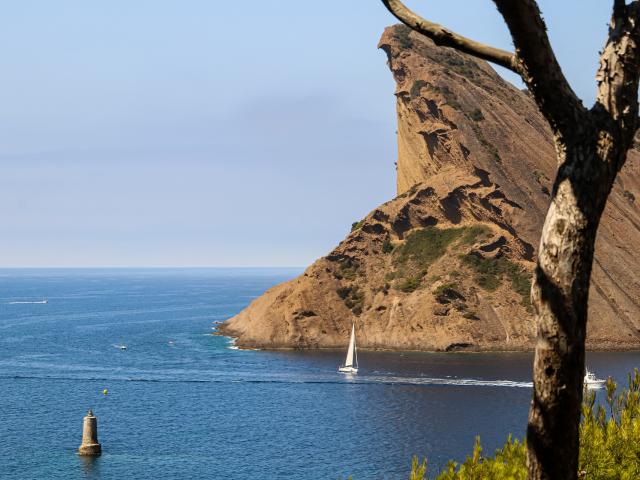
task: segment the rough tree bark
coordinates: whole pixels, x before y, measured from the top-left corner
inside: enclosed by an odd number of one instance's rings
[[[491,47],[461,36],[412,12],[398,0],[382,0],[383,4],[400,20],[414,30],[430,38],[437,44],[454,48],[513,70],[521,76],[553,130],[558,160],[558,168],[551,201],[542,232],[532,293],[536,317],[537,337],[533,370],[534,389],[527,431],[527,462],[529,479],[576,479],[578,474],[579,446],[578,432],[583,385],[588,296],[596,235],[601,216],[616,176],[624,164],[638,126],[638,85],[640,73],[640,1],[613,0],[613,9],[607,41],[600,57],[600,67],[597,73],[598,93],[595,105],[590,110],[586,109],[571,88],[558,63],[548,38],[545,25],[535,0],[493,0],[510,30],[515,49],[513,53]]]

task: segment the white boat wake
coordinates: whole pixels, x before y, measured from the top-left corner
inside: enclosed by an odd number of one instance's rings
[[[7,303],[11,305],[20,304],[47,304],[48,302],[48,300],[44,299],[45,300],[35,301],[11,301]]]
[[[373,376],[364,376],[359,378],[364,382],[413,385],[432,385],[455,386],[475,386],[498,387],[527,388],[533,388],[533,382],[527,382],[508,380],[484,380],[465,378],[441,378],[419,377]]]

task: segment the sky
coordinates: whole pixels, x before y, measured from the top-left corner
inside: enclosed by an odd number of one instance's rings
[[[3,0],[0,23],[0,267],[306,266],[331,250],[348,232],[352,223],[395,195],[396,130],[394,85],[383,53],[375,48],[384,27],[396,22],[378,0],[327,0],[323,1],[117,0],[90,3],[85,0]],[[588,106],[593,102],[598,54],[604,43],[612,0],[540,0],[557,56],[574,88]],[[418,12],[465,35],[505,49],[512,49],[509,34],[491,0],[464,0],[464,10],[446,0],[415,0],[405,2]],[[509,81],[518,82],[514,75],[498,69]]]

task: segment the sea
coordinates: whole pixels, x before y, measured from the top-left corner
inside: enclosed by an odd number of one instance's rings
[[[412,456],[427,458],[432,475],[450,459],[461,462],[471,452],[476,435],[489,455],[510,435],[523,438],[531,394],[531,354],[521,353],[500,354],[359,352],[360,373],[352,377],[337,373],[345,351],[262,351],[237,349],[230,338],[212,335],[217,324],[234,315],[270,287],[299,275],[301,269],[0,269],[0,479],[348,479],[408,479]],[[601,378],[609,376],[626,385],[627,374],[640,364],[640,353],[589,353],[587,366]],[[95,459],[78,456],[83,418],[90,408],[97,416],[103,455]]]

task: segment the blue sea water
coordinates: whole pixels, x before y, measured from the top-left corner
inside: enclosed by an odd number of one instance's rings
[[[213,324],[232,316],[268,288],[299,273],[295,270],[267,269],[142,270],[0,270],[0,478],[15,479],[338,479],[353,475],[354,479],[406,479],[412,455],[427,456],[433,469],[452,459],[463,460],[479,434],[487,452],[501,445],[509,433],[522,437],[530,400],[530,354],[412,354],[360,352],[360,375],[351,379],[335,372],[345,352],[274,352],[234,350],[228,338],[210,335]],[[627,373],[639,364],[639,353],[595,353],[588,356],[589,367],[601,377],[612,375],[624,384]],[[90,407],[98,417],[103,456],[93,460],[75,455],[81,439],[82,418]],[[48,304],[15,302],[34,302],[47,298]]]

